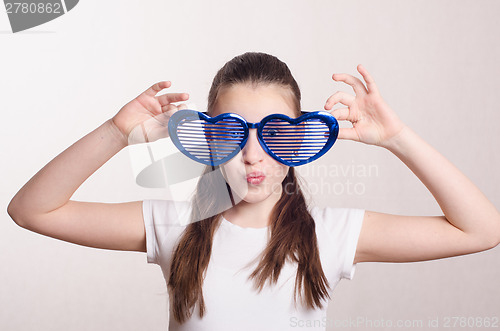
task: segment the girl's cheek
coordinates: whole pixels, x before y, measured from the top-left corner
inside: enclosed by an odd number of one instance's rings
[[[285,179],[284,178],[288,172],[289,168],[289,167],[283,165],[279,163],[274,165],[273,172],[274,176],[280,177],[284,177],[281,179]]]

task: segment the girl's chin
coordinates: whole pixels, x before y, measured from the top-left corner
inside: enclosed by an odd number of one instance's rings
[[[248,203],[257,203],[262,202],[269,199],[275,199],[273,192],[254,191],[250,189],[250,190],[245,193],[241,199],[242,195],[238,195],[238,200],[242,200]]]
[[[260,203],[266,200],[266,198],[260,197],[251,196],[247,196],[241,200],[245,202],[246,203],[252,204],[259,203]]]
[[[256,185],[252,185],[245,182],[240,181],[236,183],[232,182],[230,185],[233,195],[235,195],[235,199],[239,201],[244,201],[250,203],[254,203],[261,202],[270,198],[276,195],[281,196],[281,184],[275,184],[280,188],[274,191],[272,186],[268,184]]]

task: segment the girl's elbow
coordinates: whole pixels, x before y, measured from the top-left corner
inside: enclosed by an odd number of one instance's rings
[[[500,244],[500,214],[497,220],[496,219],[495,225],[492,229],[485,234],[484,242],[485,242],[487,248],[485,249],[490,249],[494,248]]]
[[[490,238],[490,239],[485,241],[485,250],[488,250],[494,248],[500,244],[500,235],[495,236],[497,237]]]
[[[500,217],[498,221],[489,226],[482,229],[474,233],[470,233],[469,236],[471,248],[473,252],[479,252],[487,250],[494,248],[500,244]]]
[[[25,228],[24,222],[22,221],[23,219],[22,214],[20,211],[23,209],[19,207],[19,203],[17,201],[14,197],[10,202],[7,208],[7,212],[8,214],[15,223],[21,227]]]
[[[17,215],[15,206],[13,202],[13,200],[11,200],[7,208],[7,212],[8,214],[15,223],[19,225],[18,219],[19,219]]]
[[[496,232],[495,231],[496,235],[494,239],[491,244],[491,248],[493,248],[499,245],[500,243],[500,218],[499,221],[499,225]]]

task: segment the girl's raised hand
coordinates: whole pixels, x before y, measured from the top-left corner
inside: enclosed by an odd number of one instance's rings
[[[178,110],[186,108],[185,104],[175,105],[173,103],[185,101],[189,99],[188,93],[169,93],[158,96],[156,94],[172,85],[170,81],[162,81],[155,84],[128,103],[112,118],[112,122],[123,136],[123,138],[130,145],[145,142],[151,142],[161,138],[168,137],[168,119]]]
[[[328,98],[324,107],[328,111],[340,121],[348,121],[352,123],[352,128],[340,128],[338,139],[347,139],[380,146],[386,147],[391,138],[392,138],[402,131],[405,126],[392,109],[383,100],[373,79],[366,69],[360,64],[357,68],[366,83],[366,87],[360,79],[348,74],[335,74],[331,77],[336,81],[341,81],[351,86],[355,92],[355,96],[341,91],[335,93]],[[345,108],[340,108],[332,111],[333,106],[338,103],[348,106]]]

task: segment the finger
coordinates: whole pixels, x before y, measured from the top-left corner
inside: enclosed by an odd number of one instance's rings
[[[135,139],[141,139],[146,142],[152,142],[165,137],[168,137],[168,128],[167,128],[169,116],[166,114],[160,114],[142,123],[141,124],[141,134],[143,134]],[[139,132],[136,134],[139,135]]]
[[[340,128],[339,130],[338,139],[345,139],[349,140],[360,141],[359,137],[355,129],[353,128]]]
[[[161,107],[163,113],[168,112],[173,112],[177,111],[177,106],[176,106],[172,104],[167,104]]]
[[[146,95],[151,96],[155,96],[157,93],[166,88],[168,88],[171,86],[171,82],[169,81],[161,81],[151,86],[150,88],[143,92]]]
[[[365,86],[361,80],[353,76],[348,74],[344,74],[340,73],[341,74],[334,74],[332,75],[332,79],[336,81],[341,81],[351,86],[356,94],[357,95],[363,95],[368,93],[365,87]]]
[[[348,120],[349,114],[349,108],[338,108],[340,109],[332,110],[330,113],[339,121],[341,121]]]
[[[355,99],[355,97],[347,93],[342,91],[338,91],[328,98],[325,105],[325,110],[331,110],[334,105],[340,102],[341,103],[347,106],[351,105]]]
[[[374,80],[365,67],[360,64],[359,64],[357,68],[357,69],[359,72],[363,77],[367,85],[368,92],[373,93],[378,93],[378,88],[376,85]]]
[[[167,113],[163,113],[153,117],[155,118],[150,121],[153,121],[149,124],[155,123],[153,124],[160,125],[166,125],[171,116],[172,115]]]
[[[158,96],[157,98],[160,103],[160,105],[164,106],[175,102],[185,101],[189,99],[189,94],[187,93],[169,93]]]
[[[183,103],[181,105],[180,103],[177,107],[179,111],[180,110],[188,109],[187,105]]]

